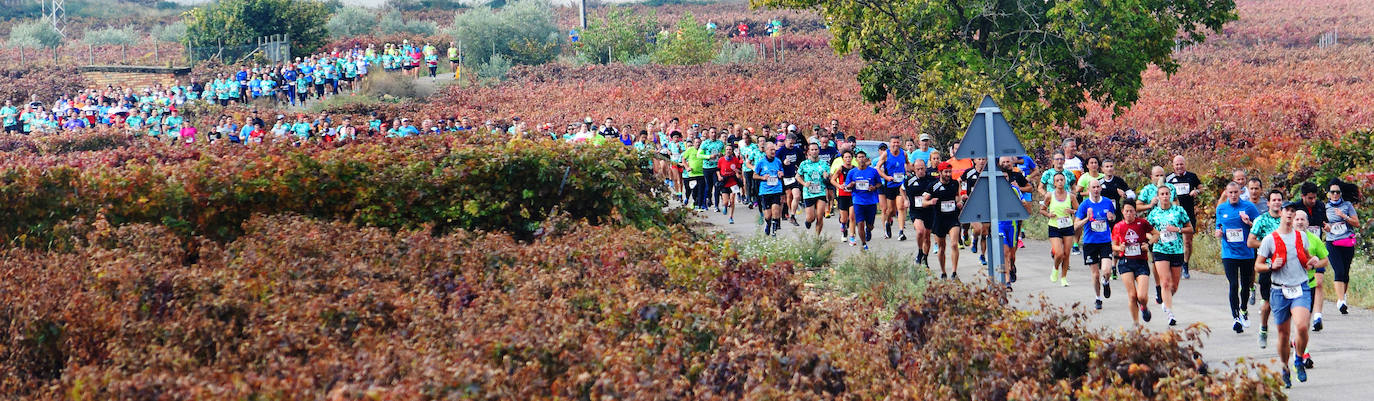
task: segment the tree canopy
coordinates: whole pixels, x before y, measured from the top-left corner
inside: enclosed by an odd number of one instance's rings
[[[221,0],[188,10],[185,14],[187,29],[185,40],[193,47],[238,46],[254,44],[258,37],[276,34],[289,34],[293,53],[300,54],[312,52],[324,43],[327,33],[326,22],[330,14],[329,7],[323,2],[316,0]]]
[[[818,10],[829,24],[836,53],[857,53],[866,63],[857,76],[865,99],[872,102],[892,100],[921,123],[924,131],[942,134],[962,133],[983,94],[993,95],[1023,137],[1044,137],[1060,126],[1077,126],[1086,113],[1084,102],[1091,99],[1119,113],[1137,102],[1143,73],[1152,63],[1171,75],[1180,67],[1172,54],[1174,46],[1200,43],[1209,31],[1219,31],[1223,24],[1236,19],[1234,0],[918,0],[896,1],[852,0],[751,0],[753,5]]]

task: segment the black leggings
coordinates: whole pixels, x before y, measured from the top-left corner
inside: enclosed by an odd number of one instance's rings
[[[718,180],[717,178],[718,168],[706,168],[703,170],[704,174],[704,183],[705,187],[704,191],[704,200],[706,206],[718,206],[719,201]]]
[[[1349,283],[1349,274],[1354,255],[1354,247],[1335,246],[1332,242],[1327,242],[1329,254],[1329,261],[1334,273],[1334,282]]]
[[[705,181],[704,176],[699,176],[695,177],[691,177],[687,178],[685,184],[689,189],[693,202],[693,207],[700,207],[704,205],[703,201],[706,187],[704,183]]]
[[[1224,269],[1228,282],[1228,298],[1232,317],[1237,319],[1242,311],[1246,311],[1247,301],[1250,295],[1255,276],[1254,259],[1222,259]]]

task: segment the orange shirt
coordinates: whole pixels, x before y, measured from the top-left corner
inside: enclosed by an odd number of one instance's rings
[[[974,164],[973,159],[949,159],[945,161],[952,166],[952,176],[957,179],[964,176],[963,175],[965,171],[973,168]]]

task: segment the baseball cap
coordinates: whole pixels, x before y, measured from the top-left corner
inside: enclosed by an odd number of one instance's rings
[[[922,141],[928,141],[932,140],[932,137],[928,134],[924,134],[924,133],[920,135],[919,139]]]
[[[1295,211],[1302,210],[1304,206],[1299,202],[1295,201],[1291,201],[1284,204],[1283,208],[1291,211]]]
[[[950,163],[946,162],[942,162],[937,166],[937,170],[941,171],[948,170],[952,170],[952,166]]]

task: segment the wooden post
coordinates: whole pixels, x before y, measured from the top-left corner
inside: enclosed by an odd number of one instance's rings
[[[128,63],[127,52],[127,45],[125,44],[121,44],[121,54],[122,62],[126,64]]]
[[[611,64],[614,60],[613,58],[612,47],[608,45],[608,51],[607,49],[608,59],[607,64]]]
[[[93,49],[93,45],[92,44],[88,44],[88,57],[89,63],[90,65],[94,65]]]
[[[154,42],[153,50],[154,60],[160,60],[160,58],[158,54],[158,43]]]

